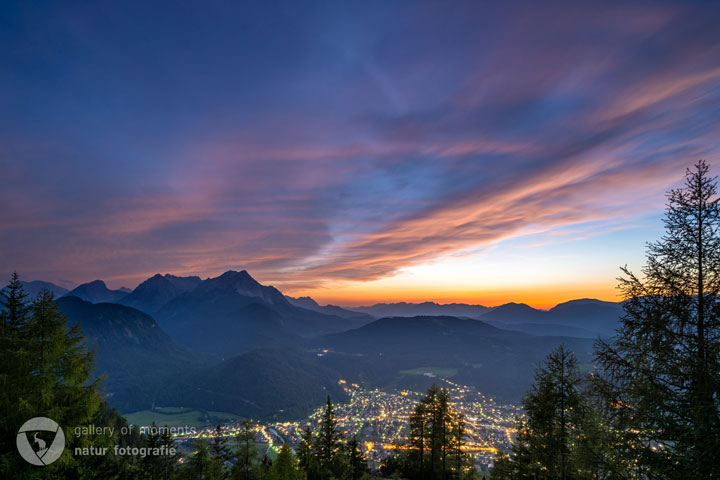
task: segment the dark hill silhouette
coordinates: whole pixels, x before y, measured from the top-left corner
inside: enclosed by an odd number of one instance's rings
[[[606,337],[613,335],[623,311],[621,303],[606,302],[593,299],[578,299],[559,304],[548,311],[538,310],[524,304],[511,303],[500,306],[486,313],[478,318],[495,326],[540,335],[555,335],[559,334],[589,338]]]
[[[108,303],[91,303],[74,296],[66,296],[57,300],[59,308],[68,318],[70,326],[79,322],[81,330],[87,338],[88,346],[96,349],[95,371],[97,375],[107,375],[102,387],[110,404],[124,412],[149,408],[153,405],[157,393],[167,381],[196,367],[199,361],[197,356],[182,348],[169,338],[149,315],[127,306]]]
[[[195,408],[230,412],[248,417],[264,419],[275,418],[295,418],[307,414],[323,402],[329,394],[336,401],[342,401],[346,397],[338,382],[341,377],[337,371],[321,363],[316,355],[289,349],[260,349],[236,356],[186,377],[180,378],[160,396],[160,401],[168,405],[182,405]]]
[[[564,344],[576,352],[581,363],[591,359],[593,340],[569,337],[537,336],[501,329],[477,320],[452,317],[401,317],[383,318],[357,329],[319,337],[312,342],[315,347],[329,350],[328,356],[341,358],[356,354],[358,359],[371,365],[375,373],[374,382],[388,381],[388,372],[394,373],[396,383],[415,387],[422,376],[404,374],[401,372],[434,367],[455,370],[455,378],[462,383],[473,385],[487,393],[514,401],[518,401],[531,381],[535,366],[549,352],[560,344]]]
[[[521,321],[526,322],[530,322],[534,320],[541,321],[545,321],[547,316],[547,312],[533,308],[523,303],[519,303],[511,302],[497,307],[487,312],[480,317],[485,321],[494,320],[492,321],[515,322]]]
[[[613,334],[618,325],[618,320],[623,314],[622,303],[607,302],[594,299],[578,299],[559,304],[547,312],[552,319],[553,323],[579,327],[607,334]]]

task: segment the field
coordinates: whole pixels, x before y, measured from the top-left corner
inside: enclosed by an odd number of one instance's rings
[[[150,425],[154,422],[159,426],[179,427],[183,426],[194,427],[199,427],[221,423],[229,423],[240,419],[241,417],[232,413],[211,411],[203,411],[178,407],[163,407],[152,410],[145,410],[125,415],[129,423],[134,425],[145,426]]]
[[[423,375],[430,374],[427,376],[444,377],[452,377],[457,375],[457,368],[430,367],[420,367],[413,369],[400,371],[399,373],[406,375]]]

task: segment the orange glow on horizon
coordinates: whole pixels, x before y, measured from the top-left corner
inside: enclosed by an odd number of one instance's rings
[[[606,301],[617,302],[621,300],[620,293],[615,286],[591,285],[557,285],[508,287],[496,290],[459,288],[455,289],[446,287],[439,288],[427,287],[384,287],[364,285],[353,285],[345,288],[329,289],[324,288],[320,289],[289,291],[288,294],[296,297],[309,296],[322,305],[329,304],[343,306],[367,306],[379,303],[392,303],[403,302],[412,303],[433,302],[441,304],[460,303],[482,305],[492,307],[511,302],[524,303],[536,309],[548,309],[566,301],[584,298],[591,298]]]

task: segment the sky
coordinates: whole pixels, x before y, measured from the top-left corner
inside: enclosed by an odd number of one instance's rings
[[[0,9],[0,272],[18,271],[25,280],[41,279],[67,286],[101,278],[111,287],[133,286],[156,273],[215,276],[229,269],[246,269],[257,279],[294,296],[309,295],[322,303],[356,305],[395,301],[465,302],[494,305],[517,300],[543,309],[572,298],[618,299],[616,287],[621,265],[641,269],[646,243],[661,236],[665,192],[681,182],[686,168],[702,157],[720,174],[720,7],[708,2],[486,2],[470,1],[244,2],[6,2]]]

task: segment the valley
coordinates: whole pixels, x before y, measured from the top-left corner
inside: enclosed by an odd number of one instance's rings
[[[283,421],[301,418],[320,406],[328,394],[340,402],[349,401],[348,392],[337,383],[342,380],[365,389],[423,391],[437,377],[473,388],[504,403],[517,404],[531,382],[535,366],[560,343],[573,350],[581,364],[590,364],[594,339],[613,331],[621,314],[621,304],[586,299],[567,302],[545,311],[514,303],[493,307],[460,304],[400,303],[350,309],[332,305],[321,306],[311,298],[290,298],[275,288],[258,283],[247,271],[228,271],[216,278],[181,277],[168,274],[152,276],[130,292],[109,290],[101,280],[76,287],[57,300],[70,325],[78,323],[96,355],[96,375],[104,377],[101,388],[108,403],[124,413],[151,411],[178,405],[195,412],[219,412],[266,421]],[[215,417],[198,413],[192,413],[196,419]],[[48,288],[49,283],[28,282]]]
[[[408,419],[414,407],[423,395],[423,391],[367,389],[342,379],[337,382],[345,394],[346,400],[335,404],[338,429],[348,435],[356,435],[372,467],[378,468],[386,457],[406,443]],[[502,403],[476,389],[453,382],[451,379],[436,375],[430,370],[421,374],[438,385],[447,388],[453,407],[464,415],[467,432],[465,450],[473,455],[481,470],[486,470],[497,451],[508,447],[516,426],[516,420],[522,417],[522,411],[517,405]],[[240,431],[239,423],[231,420],[216,423],[209,421],[199,423],[193,420],[196,411],[185,412],[178,418],[189,419],[189,424],[178,424],[176,416],[184,409],[174,408],[169,415],[166,408],[153,412],[143,412],[127,415],[128,421],[140,426],[148,426],[154,421],[161,427],[167,419],[167,426],[196,426],[195,432],[175,435],[176,442],[189,452],[194,439],[212,439],[216,434],[216,425],[221,424],[221,435],[232,441]],[[302,430],[307,427],[318,430],[323,409],[319,407],[306,416],[286,421],[253,421],[253,429],[261,443],[257,444],[260,451],[274,458],[283,444],[287,443],[294,448],[299,444]]]

